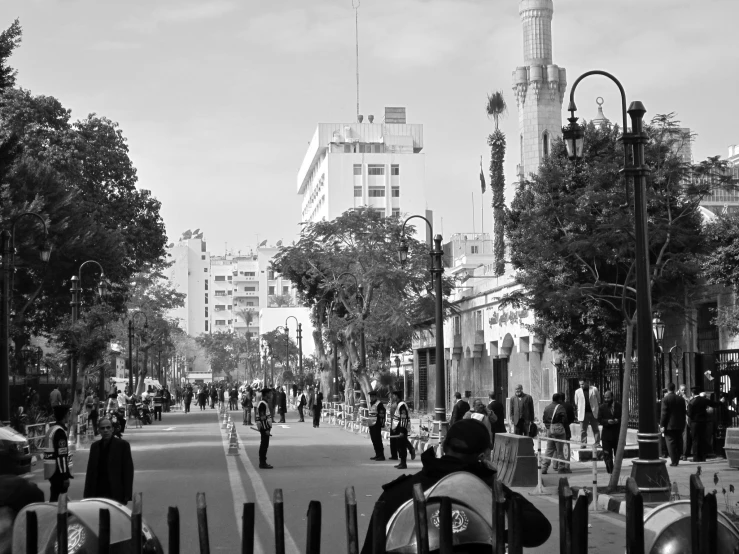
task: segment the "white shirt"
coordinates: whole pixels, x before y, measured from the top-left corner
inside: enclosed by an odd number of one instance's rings
[[[120,394],[119,392],[117,399],[119,409],[120,408],[125,408],[128,398],[125,393],[121,392]]]

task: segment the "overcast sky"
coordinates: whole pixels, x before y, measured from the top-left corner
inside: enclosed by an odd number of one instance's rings
[[[317,122],[353,122],[356,113],[354,11],[349,0],[0,0],[0,24],[6,29],[15,17],[20,17],[24,41],[10,63],[19,70],[18,84],[36,94],[54,95],[79,119],[92,111],[118,122],[128,140],[141,185],[159,197],[170,240],[176,240],[185,229],[203,229],[211,251],[248,248],[261,239],[293,241],[299,231],[300,200],[296,192],[296,175]],[[511,72],[523,62],[519,0],[362,0],[359,12],[360,70],[360,113],[381,118],[385,106],[406,106],[409,123],[424,124],[428,205],[446,238],[453,232],[472,232],[472,201],[474,193],[476,231],[480,230],[479,158],[482,154],[487,169],[489,154],[486,138],[493,128],[484,111],[487,92],[503,90],[510,110],[501,127],[508,136],[507,180],[512,183],[518,158],[516,106],[511,89]],[[696,160],[715,154],[726,158],[728,145],[738,143],[739,48],[735,47],[738,0],[555,0],[553,63],[567,69],[569,84],[585,70],[602,69],[613,73],[623,82],[629,101],[642,100],[650,116],[674,111],[682,123],[698,134],[693,153]],[[604,96],[606,116],[620,121],[617,89],[603,78],[589,78],[577,90],[579,114],[590,119],[596,114],[595,97]],[[485,197],[485,231],[492,231],[489,189]]]

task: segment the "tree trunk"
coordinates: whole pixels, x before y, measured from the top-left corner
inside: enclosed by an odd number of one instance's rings
[[[622,403],[621,424],[619,432],[619,438],[614,460],[614,466],[608,485],[607,492],[614,492],[618,486],[627,436],[629,416],[629,405],[633,348],[633,332],[634,326],[633,319],[626,322],[626,343],[624,355],[624,371],[622,387]]]
[[[138,379],[138,383],[136,389],[136,396],[140,395],[144,392],[145,388],[145,377],[147,376],[148,354],[148,347],[143,350],[143,362],[142,367],[139,371]]]

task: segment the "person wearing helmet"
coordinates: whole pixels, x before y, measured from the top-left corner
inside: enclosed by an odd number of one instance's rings
[[[489,487],[493,486],[497,473],[491,463],[481,460],[490,442],[490,436],[486,426],[474,419],[460,420],[449,428],[443,444],[443,456],[437,459],[434,449],[428,449],[421,456],[422,470],[412,475],[404,475],[383,486],[383,491],[377,501],[384,501],[386,514],[393,514],[413,497],[413,488],[416,483],[420,483],[426,492],[444,477],[456,472],[468,472],[478,477]],[[527,548],[537,547],[545,543],[551,534],[552,527],[546,517],[529,501],[521,495],[503,486],[506,499],[516,495],[522,507],[522,525],[526,530],[522,545]],[[371,554],[373,549],[372,520],[370,520],[368,530],[362,550],[362,554]]]
[[[50,502],[56,502],[60,494],[67,492],[70,484],[69,480],[73,478],[69,469],[69,449],[67,427],[71,405],[59,405],[53,407],[54,416],[56,421],[47,434],[47,447],[44,453],[44,477],[50,481]]]

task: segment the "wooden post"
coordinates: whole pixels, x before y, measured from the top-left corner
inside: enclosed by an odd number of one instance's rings
[[[199,539],[200,554],[210,554],[209,545],[209,535],[207,517],[207,506],[205,493],[198,492],[196,496],[196,501],[197,519]]]
[[[568,479],[563,477],[559,481],[558,489],[559,507],[559,526],[560,548],[560,554],[571,554],[572,550],[572,521],[573,517],[572,513],[573,501],[571,488],[569,486]]]
[[[635,480],[629,476],[626,483],[626,554],[644,554],[644,520],[643,499]]]
[[[99,525],[98,548],[98,554],[109,554],[110,548],[110,537],[111,533],[110,522],[110,513],[108,509],[102,508],[99,511]],[[29,550],[29,552],[36,553],[36,550]]]
[[[522,523],[522,509],[520,497],[513,495],[509,498],[508,509],[508,516],[507,520],[508,526],[508,550],[509,554],[523,554],[522,537],[524,530]]]
[[[718,531],[717,520],[717,501],[715,492],[706,495],[703,500],[702,515],[702,521],[703,527],[701,535],[701,554],[716,554],[718,545],[717,536]]]
[[[252,502],[248,502],[243,504],[242,525],[242,554],[254,554],[255,519],[255,504]]]
[[[306,554],[320,554],[321,546],[322,507],[321,502],[313,500],[310,501],[307,516],[307,527],[306,550]]]
[[[429,554],[428,523],[426,509],[426,500],[421,483],[416,483],[413,487],[413,500],[415,521],[417,548],[417,554]]]
[[[38,521],[37,514],[33,509],[26,512],[26,553],[35,554],[38,552]]]
[[[582,489],[580,489],[572,514],[572,554],[587,554],[588,550],[588,494]]]
[[[133,554],[142,554],[143,550],[142,521],[142,493],[139,492],[134,494],[131,524],[132,550]]]
[[[439,554],[453,554],[453,535],[452,512],[452,499],[446,496],[441,498],[439,513]]]
[[[347,542],[347,550],[348,554],[359,554],[358,538],[357,509],[354,487],[347,487],[345,491],[345,504],[346,520]]]
[[[180,525],[179,508],[170,506],[168,509],[167,519],[168,527],[168,550],[169,554],[180,554]]]
[[[386,550],[386,531],[387,519],[385,511],[385,501],[379,501],[375,503],[372,519],[373,525],[372,534],[373,532],[373,550],[372,554],[385,554]]]
[[[703,523],[702,518],[703,512],[704,492],[704,488],[698,474],[692,474],[689,482],[690,494],[691,522],[691,542],[692,552],[700,552],[701,542],[701,538]]]
[[[502,484],[496,477],[492,488],[493,494],[493,504],[492,508],[493,520],[492,524],[493,530],[493,554],[506,554],[506,527],[505,496]]]
[[[58,554],[68,554],[68,530],[67,523],[68,519],[67,504],[67,496],[65,492],[59,495],[58,503],[57,524],[57,534]]]
[[[285,554],[284,522],[284,510],[282,489],[276,488],[273,497],[274,519],[275,545],[275,554]]]

